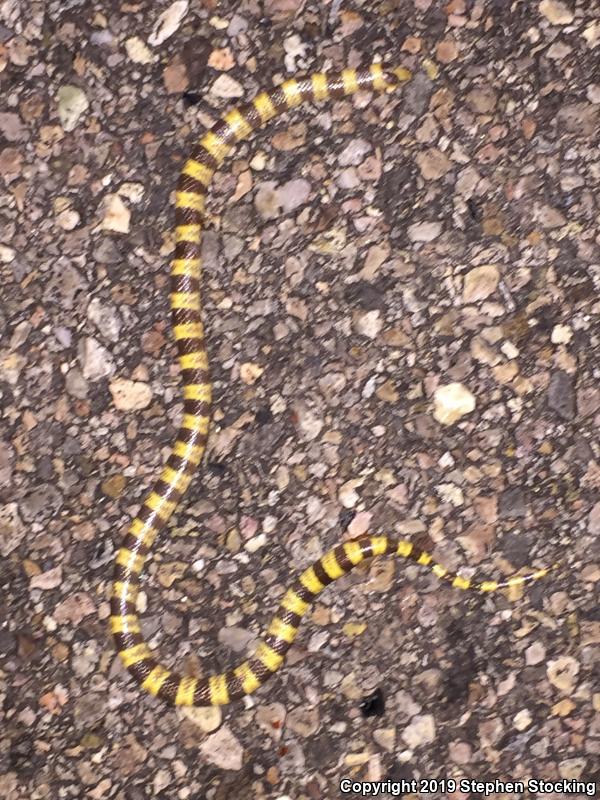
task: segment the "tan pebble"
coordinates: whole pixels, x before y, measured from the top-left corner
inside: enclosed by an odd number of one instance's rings
[[[240,375],[241,379],[245,384],[250,385],[255,384],[264,371],[264,367],[252,362],[244,362],[240,368]]]
[[[513,721],[514,727],[519,731],[523,731],[529,727],[532,721],[532,715],[528,709],[523,709],[514,716]]]
[[[118,378],[111,381],[109,385],[109,389],[113,398],[114,404],[118,410],[126,411],[146,409],[150,404],[153,396],[151,387],[147,384],[139,381],[134,381],[122,378]]]
[[[456,41],[453,39],[445,39],[436,46],[436,56],[441,63],[448,64],[454,61],[458,55],[458,47]]]
[[[135,36],[126,40],[125,46],[129,59],[135,63],[147,64],[152,62],[155,58],[145,43],[138,37]]]
[[[476,404],[475,397],[463,384],[455,382],[442,386],[438,387],[434,394],[434,418],[443,425],[451,425],[475,409]]]
[[[208,60],[208,65],[213,68],[222,72],[230,70],[236,64],[231,49],[227,47],[225,48],[213,50]]]
[[[463,299],[465,303],[472,303],[488,298],[496,289],[500,279],[500,274],[497,268],[493,265],[488,264],[472,269],[464,278]]]
[[[565,3],[560,0],[541,0],[538,7],[540,12],[554,25],[566,25],[571,23],[574,19],[574,15],[570,8]]]
[[[548,663],[547,670],[548,679],[552,685],[570,695],[575,688],[577,676],[581,665],[572,656],[562,656],[557,659],[552,660]]]
[[[569,325],[560,324],[553,327],[551,335],[551,339],[552,343],[557,344],[568,344],[571,340],[573,336],[573,332]]]
[[[102,229],[123,233],[128,233],[130,228],[130,219],[131,213],[117,194],[108,194],[105,199],[105,209],[102,224]]]
[[[185,707],[180,709],[180,713],[181,717],[188,719],[202,731],[205,733],[210,733],[214,731],[220,726],[222,719],[222,712],[220,706],[211,706],[207,707]]]

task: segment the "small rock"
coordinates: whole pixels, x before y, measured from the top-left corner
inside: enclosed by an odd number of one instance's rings
[[[597,502],[592,508],[589,515],[587,528],[589,533],[596,535],[600,535],[600,502]]]
[[[26,529],[19,516],[18,511],[17,504],[14,502],[0,506],[0,556],[5,557],[18,548],[25,538],[26,533]]]
[[[230,99],[244,97],[244,87],[236,80],[226,74],[222,74],[213,82],[211,89],[212,93],[218,97]]]
[[[560,0],[541,0],[538,7],[540,12],[554,25],[566,25],[571,23],[574,18],[574,14],[566,4]]]
[[[437,388],[434,394],[434,418],[443,425],[451,425],[467,414],[471,412],[475,409],[476,403],[475,398],[469,390],[462,383],[451,383]]]
[[[38,486],[25,497],[22,502],[20,508],[21,515],[26,522],[38,521],[42,519],[46,519],[56,514],[62,506],[62,497],[55,485],[48,483],[43,483]]]
[[[251,632],[243,628],[233,626],[221,628],[218,633],[218,641],[237,653],[245,652],[249,645],[254,640],[255,635]]]
[[[372,148],[371,144],[367,140],[357,138],[351,141],[338,156],[338,161],[341,167],[356,166],[363,162],[365,155],[370,152]]]
[[[175,561],[173,562],[167,562],[160,565],[157,572],[157,577],[160,584],[165,588],[171,588],[172,585],[183,577],[188,568],[188,562]]]
[[[472,760],[472,746],[466,742],[460,741],[454,741],[449,744],[448,751],[449,756],[452,761],[457,764],[462,765],[469,764]]]
[[[12,248],[4,244],[0,244],[0,262],[7,264],[12,262],[16,255],[16,251]]]
[[[525,517],[527,512],[527,499],[523,490],[518,487],[513,487],[508,489],[501,494],[499,502],[499,515],[501,519],[515,519]]]
[[[420,153],[416,156],[416,161],[423,177],[427,180],[437,180],[443,177],[452,167],[452,163],[444,153],[437,148],[433,147],[426,150]]]
[[[566,372],[558,371],[553,374],[547,391],[548,406],[555,411],[564,419],[569,420],[573,419],[575,415],[575,396],[572,378]]]
[[[126,477],[120,473],[118,473],[108,477],[102,482],[101,487],[103,494],[113,499],[118,499],[121,495],[126,485]]]
[[[264,371],[264,368],[253,362],[243,362],[240,367],[240,377],[243,382],[248,385],[253,385],[260,377]]]
[[[135,36],[127,39],[125,43],[126,50],[129,58],[135,63],[147,64],[152,62],[155,58],[145,43],[139,38],[139,37]]]
[[[286,717],[286,710],[283,704],[277,702],[262,706],[257,709],[256,716],[256,721],[262,729],[266,731],[275,741],[279,741],[282,737],[284,724]]]
[[[380,332],[383,326],[383,321],[381,318],[381,312],[376,309],[374,310],[368,311],[358,316],[355,322],[355,328],[358,333],[372,339],[376,338]]]
[[[460,487],[453,483],[442,483],[437,486],[438,493],[443,502],[450,502],[453,506],[458,507],[464,504],[464,498],[462,490]]]
[[[232,69],[235,64],[235,60],[230,48],[226,47],[227,48],[216,49],[211,52],[208,61],[208,66],[219,71],[224,72]]]
[[[189,79],[186,64],[182,61],[180,56],[175,56],[173,60],[163,69],[163,81],[167,94],[179,94],[185,92],[189,85]]]
[[[89,102],[85,93],[79,87],[72,85],[66,85],[59,88],[58,93],[58,108],[59,118],[62,126],[65,131],[71,131],[76,127],[81,115],[89,108]]]
[[[544,646],[541,642],[534,642],[525,650],[525,663],[529,666],[536,665],[544,661],[546,654],[546,650]]]
[[[57,605],[54,611],[53,616],[58,624],[65,624],[70,623],[76,626],[87,616],[96,615],[97,609],[91,596],[84,592],[75,592]]]
[[[408,227],[408,236],[411,242],[429,242],[435,240],[440,234],[442,230],[442,226],[441,223],[435,222],[422,222],[418,223],[414,223]]]
[[[35,589],[48,590],[53,589],[61,585],[62,581],[62,567],[59,566],[46,571],[31,577],[30,582],[30,589]]]
[[[350,638],[355,638],[363,634],[367,628],[367,624],[364,622],[355,622],[351,621],[344,624],[342,629],[344,634]]]
[[[566,780],[576,780],[582,778],[587,763],[585,758],[578,757],[580,758],[572,758],[561,761],[558,765],[558,769],[560,777]]]
[[[308,199],[311,189],[311,185],[307,180],[300,178],[289,180],[278,189],[279,203],[281,204],[284,213],[288,213],[305,203]]]
[[[436,731],[434,717],[429,714],[415,716],[409,725],[402,731],[402,738],[409,747],[413,749],[424,744],[431,744],[435,739],[435,735]]]
[[[98,297],[91,299],[87,309],[87,316],[106,339],[112,342],[118,342],[121,328],[121,322],[114,306],[103,303]]]
[[[486,299],[496,290],[500,279],[500,274],[497,268],[492,265],[485,265],[472,269],[464,278],[463,299],[465,303],[471,303]]]
[[[549,662],[547,668],[547,677],[551,684],[567,694],[572,694],[575,688],[577,676],[581,665],[572,656],[562,656],[557,659]]]
[[[256,208],[261,217],[266,220],[274,219],[278,217],[281,211],[281,201],[274,181],[266,181],[258,184],[254,202]]]
[[[18,114],[11,112],[0,112],[0,131],[7,141],[18,141],[22,139],[24,130],[22,122]]]
[[[436,56],[439,61],[444,64],[448,64],[452,62],[457,58],[459,53],[457,44],[454,39],[446,39],[440,42],[439,42],[436,48]]]
[[[84,378],[91,381],[96,381],[109,376],[113,373],[115,368],[110,353],[95,339],[91,337],[85,337],[80,343],[78,349],[78,356]]]
[[[161,44],[172,35],[179,27],[183,18],[187,12],[189,4],[188,0],[176,0],[159,16],[148,39],[150,45],[155,47]]]
[[[514,727],[519,731],[524,731],[531,725],[533,717],[528,709],[523,709],[514,716],[513,721]]]
[[[189,707],[185,707],[181,709],[181,716],[188,719],[202,731],[205,733],[211,733],[219,727],[222,721],[222,712],[221,707],[217,706],[198,707],[193,706]]]
[[[298,401],[293,406],[297,421],[297,427],[305,441],[312,441],[318,437],[323,427],[324,423],[322,416],[318,415],[312,411],[302,402]]]
[[[497,96],[495,91],[490,87],[483,87],[473,89],[467,94],[466,101],[473,111],[482,114],[487,114],[491,112],[495,109],[497,102]]]
[[[376,743],[385,750],[390,753],[394,751],[396,739],[396,728],[383,728],[373,730],[373,738]]]
[[[108,194],[104,201],[104,214],[102,224],[102,229],[122,233],[128,233],[130,228],[130,221],[131,213],[118,194]]]
[[[295,708],[288,713],[286,728],[292,731],[302,737],[306,738],[314,735],[318,730],[320,721],[318,708],[308,708],[305,706]]]
[[[364,480],[362,478],[358,479],[353,479],[346,482],[340,487],[338,494],[338,498],[341,504],[346,508],[352,508],[359,502],[360,497],[355,490],[363,484]]]
[[[551,335],[551,339],[552,343],[557,344],[568,344],[571,340],[573,336],[573,332],[571,328],[567,325],[556,325],[553,329]]]
[[[124,411],[139,410],[146,408],[150,405],[153,396],[151,387],[147,383],[120,378],[112,380],[109,387],[113,400],[114,404],[118,410]]]
[[[65,384],[66,390],[69,395],[78,399],[84,399],[87,397],[89,385],[87,381],[83,376],[82,372],[77,367],[73,367],[66,375]]]

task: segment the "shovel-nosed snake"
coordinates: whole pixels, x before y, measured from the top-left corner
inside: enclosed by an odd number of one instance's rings
[[[399,556],[429,567],[437,577],[457,588],[488,592],[544,577],[547,568],[497,581],[474,582],[446,569],[413,543],[390,536],[362,536],[340,544],[299,575],[289,587],[252,657],[226,672],[199,678],[184,676],[160,664],[142,634],[136,604],[143,567],[157,535],[165,527],[189,485],[205,451],[209,427],[211,388],[200,300],[201,232],[206,196],[211,178],[236,145],[275,117],[306,102],[317,102],[349,96],[359,90],[389,92],[412,79],[409,69],[375,64],[365,69],[346,69],[337,73],[318,73],[304,79],[290,79],[271,91],[262,91],[250,102],[225,114],[196,144],[182,170],[176,190],[175,250],[171,268],[171,314],[183,384],[184,411],[182,421],[171,453],[160,476],[135,517],[116,556],[111,601],[111,628],[121,660],[143,690],[171,704],[183,706],[223,705],[256,691],[281,665],[298,632],[302,618],[324,587],[351,571],[365,559],[388,554]]]

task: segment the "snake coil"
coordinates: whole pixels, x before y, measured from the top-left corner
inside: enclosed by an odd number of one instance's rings
[[[201,138],[183,167],[176,190],[175,252],[171,268],[171,314],[183,384],[184,411],[177,437],[163,471],[131,524],[115,560],[110,625],[121,660],[143,690],[171,704],[185,706],[223,705],[255,691],[280,667],[297,633],[302,618],[318,594],[328,585],[368,558],[391,553],[430,567],[434,574],[457,588],[487,592],[544,577],[548,568],[502,580],[475,583],[445,569],[412,543],[389,536],[363,536],[336,546],[298,576],[285,594],[276,613],[252,657],[223,673],[201,678],[182,676],[158,663],[142,634],[136,604],[142,570],[156,536],[165,526],[188,487],[205,451],[209,426],[211,387],[201,311],[200,288],[200,241],[206,194],[212,177],[236,143],[244,140],[274,117],[305,102],[342,98],[359,90],[392,91],[413,77],[407,69],[373,64],[365,70],[345,69],[338,73],[317,73],[303,80],[290,79],[274,90],[259,93],[250,103],[228,112]]]

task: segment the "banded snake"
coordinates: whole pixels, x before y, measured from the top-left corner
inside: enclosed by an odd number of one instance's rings
[[[184,412],[177,438],[162,472],[132,523],[115,559],[110,622],[115,644],[122,661],[142,689],[172,705],[185,706],[223,705],[256,691],[281,665],[297,634],[301,620],[319,593],[329,584],[343,576],[366,559],[390,553],[429,567],[435,575],[457,588],[488,592],[544,577],[550,569],[546,568],[498,581],[473,582],[446,569],[412,543],[389,536],[364,536],[346,541],[325,554],[292,582],[252,657],[223,673],[200,678],[181,675],[159,664],[142,634],[136,604],[143,566],[158,533],[163,530],[188,487],[204,453],[208,437],[211,389],[200,301],[200,247],[205,198],[212,177],[235,146],[273,118],[308,101],[322,101],[349,96],[359,90],[390,92],[410,80],[413,74],[403,67],[388,68],[376,63],[365,69],[345,69],[338,73],[317,73],[305,79],[289,79],[273,90],[260,92],[251,102],[224,115],[197,143],[183,167],[176,190],[175,252],[171,268],[171,314],[183,384]]]

